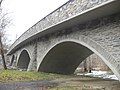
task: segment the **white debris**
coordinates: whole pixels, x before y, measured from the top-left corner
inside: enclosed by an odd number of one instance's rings
[[[118,79],[113,73],[105,71],[92,71],[91,73],[87,73],[83,74],[79,73],[76,75],[82,75],[95,77],[100,77],[106,79],[111,79],[118,80]]]

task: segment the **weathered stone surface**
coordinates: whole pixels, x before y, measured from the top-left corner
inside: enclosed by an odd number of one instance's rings
[[[65,20],[70,18],[82,12],[91,8],[95,6],[100,5],[103,3],[105,3],[111,0],[71,0],[69,1],[64,5],[56,10],[52,13],[47,16],[34,25],[28,30],[20,36],[20,39],[19,37],[11,47],[10,50],[11,50],[16,46],[25,40],[34,35],[45,30],[47,28],[55,25],[63,21],[65,21]]]
[[[16,62],[16,66],[19,59],[19,57],[23,50],[27,51],[30,57],[30,62],[28,68],[28,70],[33,70],[49,72],[53,72],[66,74],[73,73],[77,66],[82,61],[87,57],[93,53],[96,53],[116,75],[119,79],[120,81],[120,13],[118,13],[111,15],[88,21],[83,23],[77,24],[71,27],[69,27],[46,34],[42,36],[39,36],[32,41],[30,41],[24,44],[24,45],[20,44],[22,42],[33,35],[37,34],[39,32],[43,33],[42,32],[42,30],[44,30],[53,25],[53,26],[62,21],[72,16],[85,10],[100,4],[104,2],[111,1],[109,0],[71,0],[63,6],[52,13],[43,19],[23,34],[12,46],[10,50],[14,49],[12,53],[9,53],[9,54],[11,58],[13,54],[17,57]],[[15,48],[18,44],[19,48],[15,49]],[[75,57],[74,59],[72,58]],[[64,66],[64,71],[63,69]]]

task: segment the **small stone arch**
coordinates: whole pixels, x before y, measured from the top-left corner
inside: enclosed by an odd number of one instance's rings
[[[23,50],[22,50],[20,54],[18,59],[17,66],[20,70],[21,69],[27,70],[28,66],[30,62],[30,57],[29,52],[25,49]]]

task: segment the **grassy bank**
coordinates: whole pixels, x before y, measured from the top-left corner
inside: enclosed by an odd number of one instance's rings
[[[24,71],[10,70],[1,70],[0,73],[0,80],[1,84],[3,81],[4,83],[7,82],[15,82],[28,81],[45,80],[52,80],[57,83],[57,85],[49,86],[45,86],[47,89],[44,90],[120,90],[120,85],[119,81],[103,79],[92,77],[81,76],[67,75],[63,75],[47,73],[37,72],[28,72]],[[33,83],[33,86],[27,86],[27,85],[22,87],[23,89],[20,89],[22,90],[24,89],[25,90],[27,89],[28,90],[28,88],[30,89],[34,87],[39,88],[40,88],[37,84],[35,87]],[[19,85],[17,86],[20,88]],[[25,89],[23,88],[27,88]]]
[[[54,74],[49,73],[37,72],[32,72],[34,71],[30,72],[23,71],[11,70],[1,70],[0,73],[0,82],[8,82],[23,81],[29,81],[44,80],[51,80],[64,77],[68,77],[64,75]]]

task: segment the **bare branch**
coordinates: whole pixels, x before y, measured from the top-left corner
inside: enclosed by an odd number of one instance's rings
[[[0,3],[0,8],[1,6],[1,5],[3,1],[4,0],[1,0]]]
[[[4,0],[0,0],[0,53],[2,57],[4,70],[5,69],[7,69],[6,62],[5,62],[4,49],[5,51],[4,47],[2,39],[3,41],[2,37],[3,38],[5,34],[5,30],[4,30],[8,25],[10,22],[7,17],[6,19],[6,16],[9,14],[7,13],[2,15],[2,12],[1,5],[3,1]]]

